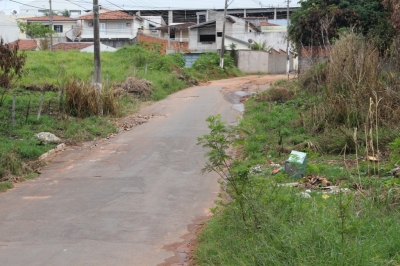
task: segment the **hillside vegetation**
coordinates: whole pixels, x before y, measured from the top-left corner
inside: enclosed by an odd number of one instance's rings
[[[400,265],[400,188],[399,169],[400,155],[399,117],[400,105],[400,48],[398,40],[392,43],[390,54],[386,59],[381,57],[374,41],[358,34],[348,32],[341,35],[335,45],[327,62],[318,64],[305,75],[294,81],[280,81],[264,92],[252,96],[247,102],[243,119],[237,127],[227,127],[218,115],[207,118],[211,133],[199,138],[199,143],[210,150],[205,154],[209,161],[203,171],[217,171],[220,175],[223,192],[214,210],[215,216],[209,221],[199,238],[200,243],[196,251],[196,263],[200,265]],[[283,166],[292,150],[306,152],[308,159],[303,178],[297,178],[283,170]],[[233,146],[238,151],[233,157],[228,149]]]

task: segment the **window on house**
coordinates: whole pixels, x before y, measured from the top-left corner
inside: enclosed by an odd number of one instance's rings
[[[222,37],[222,32],[217,32],[217,37]]]
[[[63,25],[54,25],[54,30],[59,33],[62,33],[63,31]]]
[[[118,29],[126,29],[126,23],[118,23]]]
[[[170,31],[170,39],[175,39],[175,31]]]
[[[199,37],[199,41],[202,42],[214,42],[216,41],[216,37],[214,33],[213,35],[200,35]]]

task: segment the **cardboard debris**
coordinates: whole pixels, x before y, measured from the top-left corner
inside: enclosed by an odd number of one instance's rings
[[[303,183],[305,188],[310,189],[311,189],[314,187],[322,187],[320,186],[328,187],[333,185],[334,184],[325,177],[322,177],[318,176],[311,174],[313,175],[310,175],[304,176],[301,182],[302,183]]]

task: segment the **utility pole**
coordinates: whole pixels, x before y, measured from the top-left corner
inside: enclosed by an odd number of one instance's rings
[[[223,68],[224,68],[224,56],[225,50],[224,52],[225,46],[224,47],[225,37],[225,28],[227,13],[228,4],[228,0],[225,0],[225,5],[223,21],[222,39],[221,46],[220,63],[220,67]]]
[[[101,69],[100,50],[100,43],[99,22],[99,7],[98,0],[93,0],[93,17],[94,39],[94,84],[96,91],[97,102],[99,109],[99,115],[103,115],[103,110],[100,98],[102,87]]]
[[[53,50],[53,32],[52,34],[53,28],[53,19],[52,4],[52,0],[49,0],[49,11],[50,27],[50,31],[51,29],[50,35],[51,33],[50,38],[50,52],[54,51]]]
[[[290,65],[290,58],[289,41],[289,22],[290,24],[289,15],[289,8],[290,0],[287,0],[287,65],[286,69],[287,71],[288,79],[289,81]]]

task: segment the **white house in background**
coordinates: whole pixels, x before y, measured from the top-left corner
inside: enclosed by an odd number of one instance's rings
[[[84,10],[90,10],[93,8],[93,4],[88,1],[80,1],[76,3],[72,3],[77,1],[60,0],[52,1],[52,10],[58,14],[66,10],[70,11],[71,17],[77,17],[86,13]],[[49,0],[35,0],[20,6],[20,10],[19,14],[22,15],[38,16],[42,16],[49,12]]]
[[[161,16],[154,16],[144,17],[121,11],[109,11],[105,12],[100,12],[99,17],[100,37],[100,41],[104,44],[114,47],[120,47],[131,43],[136,37],[139,30],[154,31],[158,24],[165,24]],[[93,41],[93,14],[91,13],[80,17],[74,31],[74,36],[69,39],[81,41]]]
[[[270,31],[266,32],[262,32],[260,28],[255,26],[252,22],[245,19],[232,16],[227,16],[225,30],[225,45],[228,50],[231,44],[235,45],[237,49],[249,49],[250,43],[256,42],[261,43],[266,42],[266,46],[275,49],[275,50],[286,49],[286,30],[283,32],[276,32]],[[223,16],[223,12],[207,11],[207,21],[203,23],[197,24],[189,27],[189,50],[194,51],[216,51],[221,48],[222,40]]]
[[[6,16],[4,12],[0,12],[0,37],[7,43],[12,42],[18,39],[19,39],[19,29],[17,25],[16,18],[17,17],[11,16]]]
[[[53,41],[58,42],[64,42],[68,39],[66,39],[67,32],[72,31],[76,24],[77,20],[76,18],[72,18],[68,17],[53,15],[52,18],[53,30],[57,31],[56,32],[53,36]],[[18,20],[25,21],[29,24],[30,23],[40,23],[43,25],[50,25],[50,17],[48,16],[42,16],[38,17],[34,17],[22,18]],[[31,39],[31,35],[25,33],[21,33],[20,35],[20,39]]]

